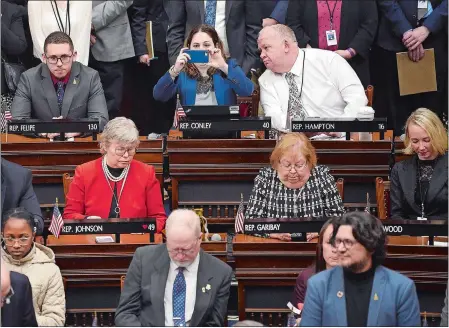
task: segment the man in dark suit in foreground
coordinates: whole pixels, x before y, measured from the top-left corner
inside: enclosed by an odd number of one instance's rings
[[[137,249],[127,273],[119,304],[116,311],[115,325],[122,326],[223,326],[227,310],[227,305],[230,292],[232,269],[226,264],[201,250],[201,236],[200,219],[193,211],[181,209],[173,211],[167,220],[166,227],[167,243],[155,246],[145,246]]]
[[[2,261],[1,266],[1,326],[4,327],[8,326],[17,327],[38,327],[32,300],[32,292],[30,283],[27,277],[22,274],[8,271]]]
[[[29,212],[34,214],[37,229],[36,233],[39,235],[43,233],[44,223],[41,214],[40,206],[32,185],[32,176],[31,171],[17,164],[13,163],[1,158],[1,215],[10,209],[18,207],[23,207]]]
[[[74,48],[72,40],[67,34],[58,31],[49,34],[44,43],[43,63],[24,72],[21,76],[12,105],[11,112],[14,119],[25,119],[32,118],[41,120],[91,118],[99,120],[101,131],[108,120],[108,112],[102,86],[98,72],[76,61],[77,54]],[[51,139],[59,134],[51,133],[44,136]],[[69,137],[79,136],[79,133],[65,134]]]

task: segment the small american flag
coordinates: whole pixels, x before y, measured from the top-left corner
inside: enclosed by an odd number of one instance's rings
[[[59,238],[60,233],[64,224],[62,217],[57,204],[55,204],[52,217],[51,223],[49,229],[50,232],[57,238]]]
[[[183,117],[186,117],[185,111],[184,111],[179,99],[179,93],[177,96],[176,108],[173,125],[174,128],[178,128],[179,122]]]
[[[243,198],[243,194],[241,197],[241,201],[239,205],[235,219],[235,233],[243,233],[244,231],[244,211]]]
[[[7,125],[8,121],[12,120],[12,116],[10,111],[9,110],[5,110],[4,113],[2,110],[0,120],[2,121],[0,122],[1,126],[0,128],[2,132],[6,132]]]

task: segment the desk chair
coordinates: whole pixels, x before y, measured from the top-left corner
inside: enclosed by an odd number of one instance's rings
[[[377,177],[376,180],[376,199],[378,211],[378,218],[382,220],[384,220],[390,217],[390,181],[384,181],[381,177]]]
[[[71,182],[73,181],[73,177],[68,174],[69,173],[64,173],[63,176],[63,187],[65,199],[67,195],[70,187]]]

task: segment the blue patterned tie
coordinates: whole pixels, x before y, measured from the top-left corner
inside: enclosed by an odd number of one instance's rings
[[[58,81],[57,84],[57,88],[56,93],[57,97],[58,107],[61,114],[62,111],[62,107],[64,95],[64,84],[62,81]]]
[[[175,279],[173,286],[173,322],[175,327],[185,327],[185,312],[186,290],[186,283],[185,278],[183,272],[185,268],[181,267],[178,267],[178,273]]]
[[[214,27],[215,26],[216,14],[216,10],[217,0],[206,0],[206,6],[205,19],[204,23],[206,24]]]

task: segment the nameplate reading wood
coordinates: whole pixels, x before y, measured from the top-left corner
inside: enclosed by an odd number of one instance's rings
[[[250,220],[245,220],[244,227],[245,234],[279,233],[319,232],[322,226],[327,221],[317,220],[311,221],[310,219],[254,219]],[[448,236],[448,224],[447,220],[433,220],[427,221],[405,220],[383,220],[382,222],[384,231],[388,235],[394,235],[398,236],[402,235],[417,236]]]
[[[230,119],[226,120],[222,119],[198,120],[193,119],[183,120],[179,123],[179,130],[182,131],[269,131],[271,128],[271,120],[268,116],[268,118],[250,118]]]
[[[152,218],[148,218],[146,219],[118,219],[104,220],[98,219],[92,220],[88,219],[80,221],[76,220],[68,220],[64,221],[64,225],[60,235],[74,235],[97,234],[112,234],[145,233],[156,233],[156,219]]]
[[[25,120],[12,120],[8,122],[8,132],[11,133],[67,133],[71,132],[86,133],[99,133],[100,126],[99,125],[99,120],[89,119],[80,119],[74,120],[64,119],[60,119],[48,121],[45,121],[33,119],[29,119]]]
[[[387,127],[387,120],[384,118],[376,118],[372,120],[357,120],[357,119],[348,121],[338,120],[309,119],[303,121],[297,120],[292,120],[292,131],[295,132],[382,132],[386,131]]]

